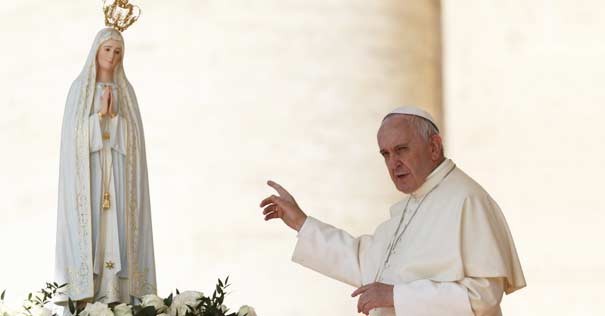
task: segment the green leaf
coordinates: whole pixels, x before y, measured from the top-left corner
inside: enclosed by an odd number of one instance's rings
[[[137,313],[136,312],[135,316],[156,316],[156,311],[154,306],[147,306],[142,309]]]
[[[173,299],[173,295],[171,292],[170,296],[163,300],[164,304],[169,307],[171,306]]]
[[[70,313],[73,315],[75,314],[76,310],[74,303],[71,299],[72,298],[68,298],[68,305]]]
[[[204,304],[203,298],[202,300],[201,298],[200,301],[195,307],[196,310],[198,310],[202,308]]]
[[[4,300],[5,295],[6,291],[5,289],[0,296],[0,300]]]

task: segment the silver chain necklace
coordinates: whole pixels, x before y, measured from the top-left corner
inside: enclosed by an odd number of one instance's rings
[[[411,216],[409,221],[404,225],[402,230],[403,231],[399,232],[403,223],[406,213],[407,215],[408,207],[409,203],[412,197],[411,195],[409,196],[405,206],[399,222],[392,239],[389,244],[387,254],[381,268],[380,267],[377,271],[373,282],[378,282],[382,275],[393,253],[396,246],[397,246],[408,227],[416,215],[422,204],[425,200],[449,175],[455,168],[455,167],[446,173],[446,175],[441,179],[439,183],[432,188],[420,201]]]

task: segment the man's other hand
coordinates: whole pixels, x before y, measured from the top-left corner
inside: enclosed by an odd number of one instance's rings
[[[376,282],[369,284],[361,287],[354,291],[351,295],[353,297],[359,296],[357,307],[358,313],[369,314],[370,310],[381,307],[394,307],[393,292],[394,286],[392,285]]]

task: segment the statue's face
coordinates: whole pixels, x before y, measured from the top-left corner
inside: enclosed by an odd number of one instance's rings
[[[107,71],[113,72],[117,65],[121,62],[122,56],[122,45],[119,41],[113,40],[109,40],[101,44],[97,54],[97,64],[98,68]]]
[[[424,183],[427,177],[442,157],[441,152],[441,139],[438,135],[434,135],[429,141],[425,141],[418,133],[410,122],[406,115],[395,115],[386,118],[379,130],[378,135],[378,142],[381,154],[384,158],[390,177],[399,191],[406,193],[412,193]]]

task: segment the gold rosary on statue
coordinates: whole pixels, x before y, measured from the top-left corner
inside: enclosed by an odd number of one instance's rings
[[[111,169],[111,164],[105,159],[102,167],[103,173],[103,192],[104,190],[103,198],[102,207],[105,211],[111,207],[110,201],[109,184],[111,177],[111,171],[106,175],[105,169],[110,168]],[[101,112],[99,112],[99,117],[102,130],[103,130],[102,137],[103,140],[110,140],[110,133],[106,130],[108,129],[107,125],[107,121],[103,119]],[[116,114],[110,113],[110,115],[112,118],[116,116]]]
[[[111,157],[111,149],[103,148],[103,151],[109,151],[109,153],[103,152],[102,157],[102,168],[103,172],[102,176],[103,182],[103,196],[102,209],[106,210],[110,209],[111,205],[110,198],[110,184],[111,180],[112,168],[113,163]],[[102,130],[104,130],[103,135],[103,140],[109,140],[111,135],[107,132],[108,124],[107,120],[103,120],[101,123]]]

